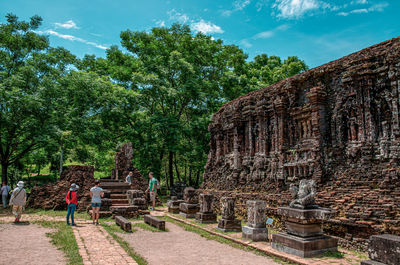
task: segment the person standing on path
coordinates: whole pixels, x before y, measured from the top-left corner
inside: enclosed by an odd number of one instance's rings
[[[132,182],[133,172],[131,172],[133,171],[129,172],[128,176],[126,178],[126,183],[130,184],[131,186]]]
[[[100,187],[99,186],[100,182],[99,180],[95,180],[95,186],[91,188],[90,193],[92,199],[91,202],[92,210],[92,214],[93,224],[99,225],[98,221],[100,213],[101,201],[101,199],[104,195],[103,189]]]
[[[150,172],[149,175],[149,186],[147,190],[146,189],[146,193],[150,191],[150,199],[152,202],[152,206],[151,210],[154,210],[155,206],[155,202],[157,191],[157,184],[158,182],[156,178],[154,178],[153,173],[154,172]]]
[[[10,203],[13,207],[13,213],[16,217],[14,222],[19,224],[22,214],[22,212],[25,206],[26,202],[26,192],[24,188],[23,189],[24,183],[23,181],[19,181],[17,184],[17,188],[14,189],[12,194],[11,196]]]
[[[74,226],[75,226],[74,219],[74,213],[76,209],[78,203],[77,198],[77,191],[79,188],[79,186],[74,183],[72,183],[70,188],[66,196],[66,202],[68,205],[67,209],[68,209],[66,218],[67,222],[67,225],[70,225],[69,218],[71,215],[71,225]]]
[[[1,191],[3,207],[5,209],[7,206],[7,202],[9,193],[11,189],[4,181],[2,184]]]

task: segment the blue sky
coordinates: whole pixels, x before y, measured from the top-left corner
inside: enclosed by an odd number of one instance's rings
[[[400,1],[396,0],[249,0],[229,1],[225,0],[213,1],[209,0],[195,1],[184,0],[174,1],[149,0],[145,1],[125,0],[62,0],[0,0],[0,22],[4,23],[6,14],[11,12],[25,20],[36,14],[44,19],[40,32],[49,36],[52,46],[63,46],[80,57],[86,54],[94,54],[101,57],[105,57],[105,50],[112,45],[120,45],[119,33],[123,30],[148,31],[155,26],[168,26],[175,22],[187,23],[195,31],[200,31],[221,39],[227,44],[239,45],[251,58],[258,54],[276,55],[284,58],[295,55],[306,61],[310,67],[315,67],[377,43],[400,35]]]

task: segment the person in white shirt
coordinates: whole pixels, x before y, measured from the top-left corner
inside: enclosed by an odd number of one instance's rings
[[[104,195],[103,189],[100,187],[99,186],[100,182],[99,180],[95,180],[95,186],[90,189],[90,195],[92,199],[91,198],[92,214],[93,224],[99,225],[98,224],[99,215],[101,204],[101,199]]]
[[[126,183],[131,184],[132,184],[132,182],[133,172],[129,172],[128,176],[126,178]]]

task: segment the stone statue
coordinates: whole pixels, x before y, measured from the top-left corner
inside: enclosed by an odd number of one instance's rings
[[[318,208],[318,207],[315,203],[316,188],[315,181],[311,179],[310,180],[304,179],[302,179],[299,184],[299,188],[298,188],[293,184],[290,185],[290,190],[294,199],[290,202],[289,206],[293,208],[303,209]]]

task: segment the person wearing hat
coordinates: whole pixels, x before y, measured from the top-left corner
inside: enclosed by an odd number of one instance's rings
[[[76,209],[78,203],[77,198],[77,191],[79,188],[79,186],[74,183],[72,184],[71,184],[70,188],[66,196],[66,202],[68,205],[67,209],[68,209],[66,218],[67,222],[67,225],[70,225],[69,220],[70,215],[71,217],[71,225],[74,226],[75,226],[74,219],[74,213]]]
[[[19,223],[22,215],[22,212],[25,206],[26,202],[26,192],[24,188],[24,183],[23,181],[19,181],[16,188],[14,189],[10,199],[10,203],[13,207],[13,213],[16,217],[15,219],[15,223]]]

